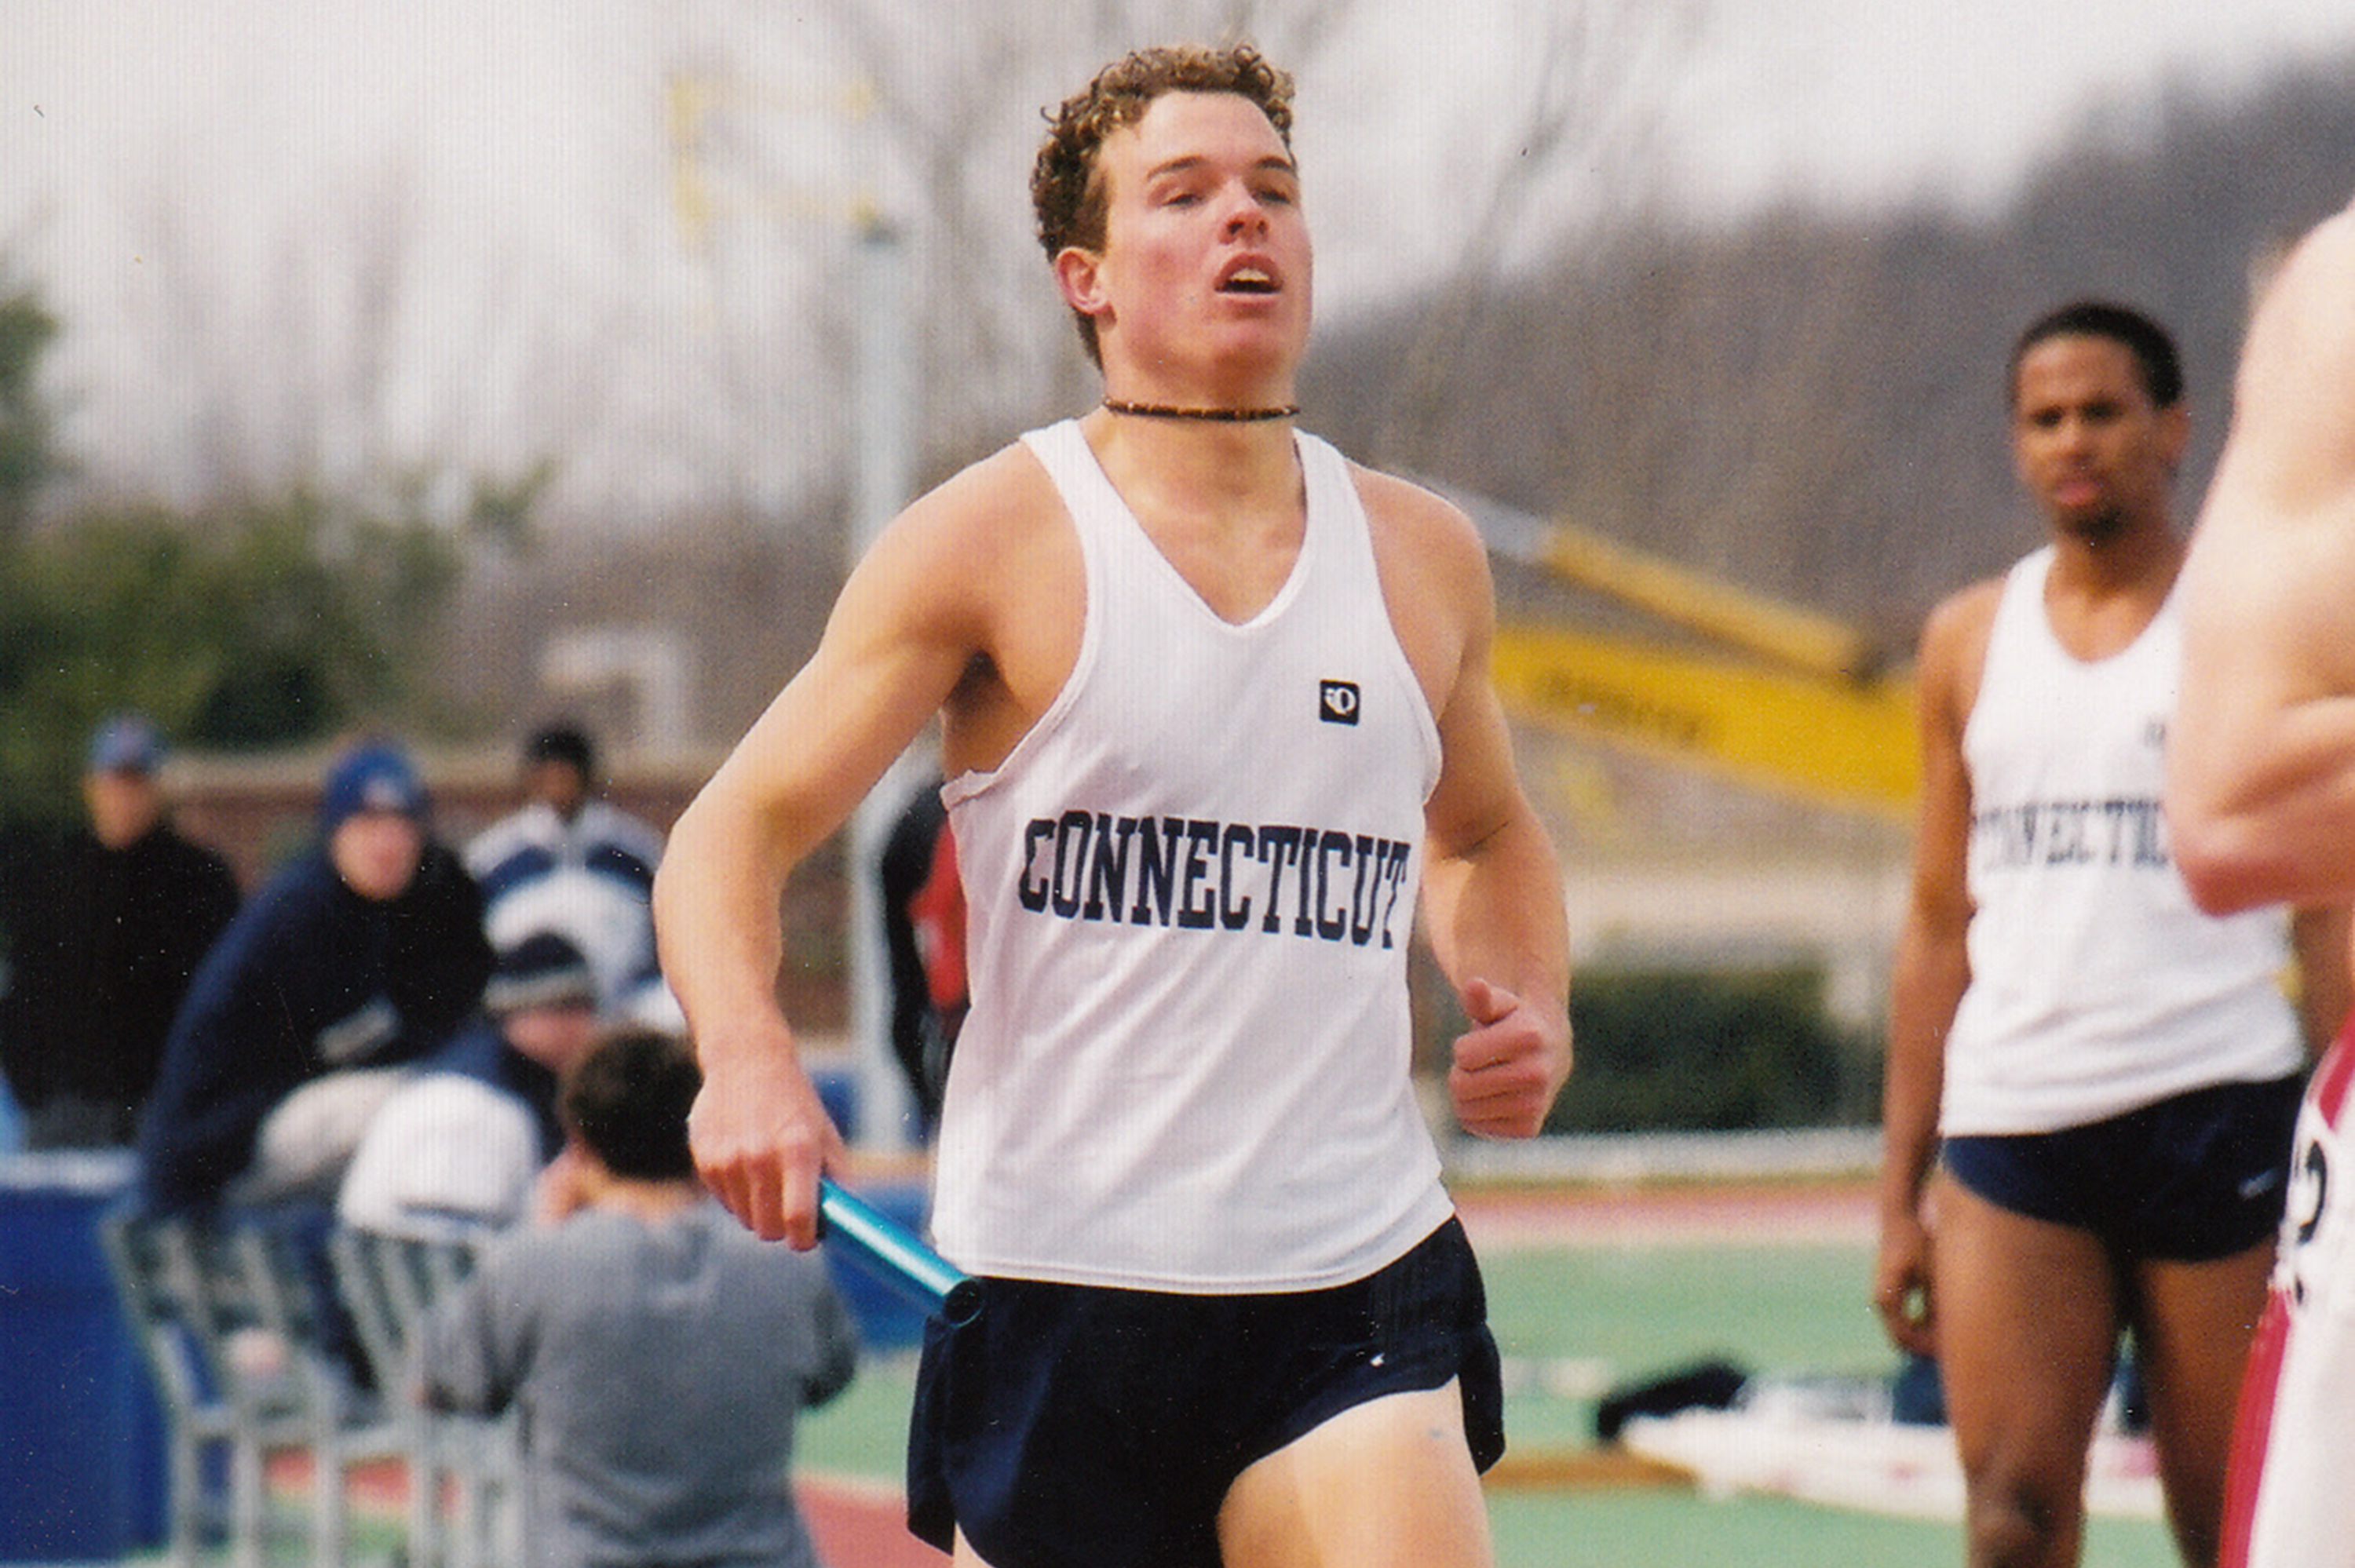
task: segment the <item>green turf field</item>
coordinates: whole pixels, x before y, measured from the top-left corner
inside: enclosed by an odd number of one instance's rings
[[[1772,1245],[1552,1248],[1493,1252],[1483,1260],[1491,1292],[1491,1320],[1507,1358],[1593,1360],[1613,1377],[1639,1376],[1716,1354],[1761,1372],[1885,1372],[1895,1361],[1869,1307],[1871,1255],[1863,1246]],[[1933,1564],[1963,1561],[1959,1527],[1857,1514],[1772,1498],[1707,1499],[1687,1489],[1512,1489],[1491,1490],[1500,1568],[1629,1568],[1672,1564]],[[1508,1393],[1508,1436],[1519,1450],[1591,1442],[1593,1400],[1525,1389]],[[2162,1525],[2103,1518],[2090,1521],[2084,1568],[2164,1568],[2176,1561]]]

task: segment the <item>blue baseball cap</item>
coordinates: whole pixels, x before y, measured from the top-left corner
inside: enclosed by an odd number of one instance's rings
[[[124,713],[109,717],[92,734],[88,751],[88,771],[94,773],[153,774],[162,767],[166,750],[159,734],[145,719],[135,714]]]

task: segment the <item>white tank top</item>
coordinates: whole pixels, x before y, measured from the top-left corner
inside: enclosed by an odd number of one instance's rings
[[[2043,605],[2051,546],[2025,557],[2008,575],[1989,637],[1981,683],[1962,741],[1973,794],[1967,887],[1975,907],[1967,934],[1970,980],[1947,1040],[1941,1128],[1950,1135],[2051,1131],[2108,1118],[2200,1086],[2275,1078],[2297,1070],[2304,1057],[2296,1018],[2280,985],[2288,959],[2287,916],[2278,908],[2211,918],[2194,906],[2171,858],[2161,807],[2164,739],[2178,685],[2181,630],[2172,594],[2131,646],[2097,662],[2077,660],[2058,643]]]
[[[1241,625],[1221,620],[1159,552],[1102,471],[1075,423],[1023,438],[1052,478],[1077,530],[1087,574],[1083,630],[1074,667],[1055,702],[995,772],[960,776],[945,787],[969,901],[968,951],[974,999],[945,1086],[933,1224],[943,1254],[970,1271],[1074,1283],[1199,1293],[1294,1290],[1348,1282],[1395,1260],[1449,1215],[1435,1150],[1411,1086],[1406,957],[1420,885],[1423,806],[1439,773],[1437,729],[1386,613],[1364,511],[1345,461],[1316,438],[1296,439],[1307,494],[1305,535],[1289,578],[1263,610]]]

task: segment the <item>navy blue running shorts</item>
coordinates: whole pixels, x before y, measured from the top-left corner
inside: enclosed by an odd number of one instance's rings
[[[2211,1261],[2238,1254],[2272,1237],[2280,1221],[2303,1075],[2260,1083],[2228,1083],[2195,1089],[2101,1121],[2043,1134],[1955,1137],[1944,1140],[1941,1160],[1952,1177],[1977,1196],[2010,1212],[2091,1232],[2126,1256],[2187,1262]]]
[[[1504,1451],[1499,1366],[1477,1265],[1459,1223],[1453,1218],[1399,1260],[1360,1281],[1327,1289],[1280,1294],[1192,1295],[986,1278],[981,1313],[964,1327],[928,1324],[911,1419],[908,1490],[911,1530],[946,1551],[958,1530],[994,1568],[1217,1568],[1217,1513],[1232,1482],[1244,1469],[1346,1410],[1383,1395],[1459,1383],[1474,1463],[1485,1471]]]

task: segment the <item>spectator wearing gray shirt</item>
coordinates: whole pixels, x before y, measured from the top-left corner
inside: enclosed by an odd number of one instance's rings
[[[529,1568],[579,1568],[625,1563],[643,1568],[805,1568],[817,1560],[788,1482],[798,1414],[830,1399],[849,1383],[858,1353],[855,1331],[819,1258],[758,1242],[707,1197],[688,1156],[685,1120],[701,1078],[685,1047],[666,1034],[631,1029],[604,1040],[568,1075],[559,1103],[579,1171],[570,1187],[577,1207],[559,1222],[504,1235],[431,1321],[417,1368],[420,1397],[435,1409],[491,1415],[516,1407],[523,1442],[523,1520]]]

